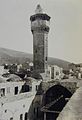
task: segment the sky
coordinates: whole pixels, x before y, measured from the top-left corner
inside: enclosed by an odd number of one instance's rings
[[[11,49],[15,50],[29,53],[33,53],[33,37],[31,31],[30,20],[30,16],[36,13],[35,12],[35,11],[37,4],[40,4],[44,12],[48,14],[51,18],[50,25],[50,31],[48,37],[48,56],[65,60],[70,62],[81,63],[82,63],[82,54],[81,56],[82,48],[82,0],[0,0],[0,47],[8,48]]]

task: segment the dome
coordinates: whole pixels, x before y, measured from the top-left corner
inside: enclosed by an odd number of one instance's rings
[[[23,80],[18,76],[14,74],[10,74],[10,75],[7,80],[8,81],[16,82],[21,81]]]
[[[6,82],[7,78],[5,78],[2,76],[0,76],[0,83],[5,82]]]

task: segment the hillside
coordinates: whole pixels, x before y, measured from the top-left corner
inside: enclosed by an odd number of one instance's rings
[[[26,61],[32,61],[32,54],[30,54],[26,53],[13,50],[4,48],[0,48],[0,65],[4,64],[5,63],[22,63]],[[60,66],[58,67],[67,68],[69,63],[70,62],[65,61],[60,59],[54,58],[49,57],[48,62],[48,64],[54,64]]]

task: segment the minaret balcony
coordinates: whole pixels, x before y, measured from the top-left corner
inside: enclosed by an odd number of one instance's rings
[[[34,31],[41,32],[39,31],[44,32],[49,32],[49,27],[45,25],[40,25],[42,26],[31,26],[31,30],[32,32]]]

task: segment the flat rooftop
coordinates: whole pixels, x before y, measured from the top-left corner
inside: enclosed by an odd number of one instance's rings
[[[6,104],[5,103],[17,101],[22,100],[27,98],[31,98],[32,97],[36,95],[36,92],[29,92],[27,93],[23,93],[16,95],[7,97],[5,96],[0,98],[0,103]],[[31,100],[32,99],[30,99],[30,100]]]

